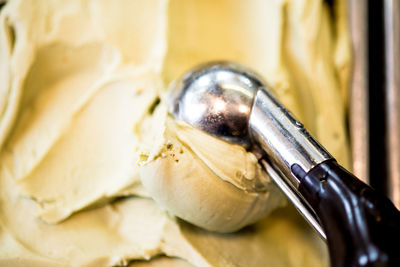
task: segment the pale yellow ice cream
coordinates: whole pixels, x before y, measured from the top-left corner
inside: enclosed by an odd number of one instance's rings
[[[168,115],[166,107],[162,102],[149,119],[143,122],[140,136],[142,144],[140,150],[140,176],[145,189],[158,204],[173,214],[207,230],[222,232],[233,232],[260,219],[277,207],[283,204],[283,197],[267,175],[261,168],[256,157],[241,146],[231,144],[208,135],[182,122],[178,122]]]
[[[291,207],[278,209],[269,216],[264,216],[283,204],[281,195],[258,165],[255,157],[243,149],[208,136],[168,117],[163,100],[157,105],[172,80],[197,63],[219,59],[239,61],[257,70],[274,88],[279,98],[306,126],[317,139],[345,166],[349,164],[345,117],[346,92],[350,60],[344,1],[337,1],[335,12],[331,14],[324,1],[186,1],[181,0],[111,1],[78,1],[16,0],[7,2],[0,15],[0,266],[102,266],[123,265],[134,260],[148,260],[162,255],[148,264],[159,266],[195,265],[201,266],[327,266],[326,247]],[[175,215],[208,229],[220,231],[233,231],[251,223],[257,223],[232,234],[219,234],[202,229],[177,219]],[[148,262],[132,262],[141,266]]]

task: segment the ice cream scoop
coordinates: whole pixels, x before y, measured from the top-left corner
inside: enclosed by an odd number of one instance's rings
[[[388,243],[389,238],[396,239],[400,238],[400,213],[390,201],[340,166],[332,156],[311,136],[301,123],[294,118],[288,110],[283,107],[271,93],[262,78],[247,67],[231,62],[212,62],[194,68],[173,84],[169,97],[169,108],[174,117],[210,134],[232,143],[240,144],[250,149],[255,149],[262,153],[261,163],[276,183],[317,231],[327,239],[332,266],[400,266],[395,246]]]

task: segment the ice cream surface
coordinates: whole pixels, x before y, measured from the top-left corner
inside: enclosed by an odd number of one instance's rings
[[[141,161],[140,176],[145,189],[158,204],[173,214],[207,230],[222,232],[233,232],[260,219],[277,207],[282,206],[283,202],[283,197],[267,175],[261,168],[256,157],[241,146],[231,144],[208,135],[182,122],[176,121],[168,115],[166,106],[161,104],[152,115],[148,121],[143,122],[142,136]],[[161,124],[164,129],[159,129]]]
[[[211,137],[171,118],[162,99],[171,81],[196,64],[210,60],[233,60],[249,65],[264,76],[281,100],[306,126],[315,137],[346,167],[349,163],[345,122],[346,93],[350,63],[344,1],[337,1],[336,6],[330,9],[323,1],[185,1],[181,0],[111,1],[74,1],[16,0],[7,3],[1,10],[0,23],[0,266],[112,266],[116,265],[197,266],[327,266],[326,249],[320,239],[308,228],[291,207],[275,209],[282,206],[283,198],[259,165],[255,156],[242,148]],[[179,220],[176,215],[201,227]],[[231,234],[219,234],[215,232],[239,231]]]

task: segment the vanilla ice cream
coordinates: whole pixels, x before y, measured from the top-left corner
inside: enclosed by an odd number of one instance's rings
[[[278,97],[305,125],[316,138],[345,166],[350,166],[345,121],[347,88],[350,72],[350,55],[345,5],[344,1],[337,1],[332,13],[324,1],[255,0],[249,1],[119,0],[115,1],[91,0],[52,1],[40,0],[11,0],[1,10],[0,21],[0,266],[112,266],[116,265],[189,266],[328,266],[326,247],[290,206],[283,209],[285,199],[258,164],[255,156],[244,149],[209,136],[169,117],[163,98],[170,82],[195,64],[211,60],[231,60],[246,64],[261,73],[274,89]],[[228,234],[216,233],[238,231]]]

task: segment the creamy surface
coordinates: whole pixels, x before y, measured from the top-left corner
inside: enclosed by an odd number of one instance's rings
[[[166,106],[162,103],[149,120],[144,122],[142,126],[142,141],[140,174],[142,182],[150,196],[162,207],[179,217],[208,230],[220,232],[232,232],[258,220],[275,208],[284,204],[283,197],[267,175],[262,170],[255,156],[240,146],[231,144],[208,135],[182,122],[177,122],[168,115]]]
[[[197,63],[219,59],[240,61],[257,70],[274,88],[278,97],[305,125],[316,138],[345,166],[349,166],[347,136],[345,128],[346,93],[349,76],[350,59],[344,1],[338,1],[333,14],[323,1],[189,1],[178,0],[114,1],[74,1],[14,0],[2,8],[0,19],[0,266],[110,266],[115,265],[194,266],[327,266],[327,254],[325,246],[290,206],[283,208],[284,199],[257,163],[255,156],[241,148],[213,138],[169,117],[163,100],[158,104],[172,80]],[[219,234],[215,232],[238,231],[230,234]],[[176,216],[201,227],[183,221]]]

